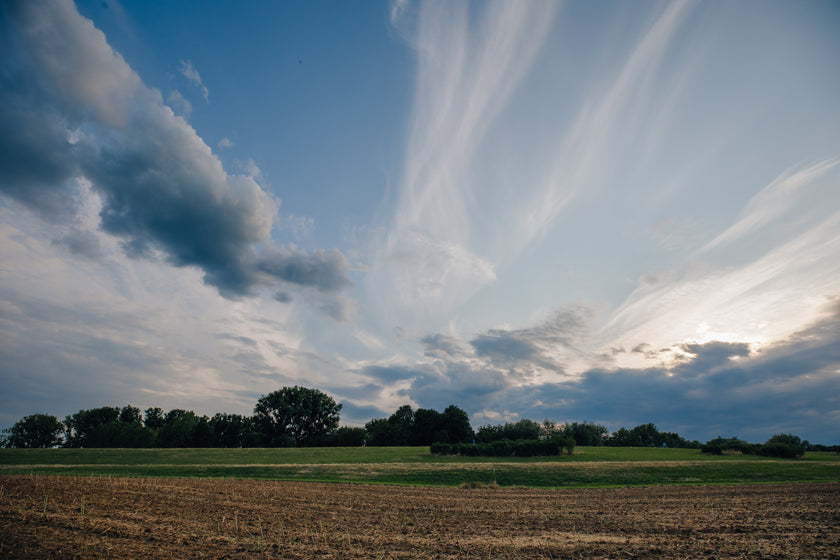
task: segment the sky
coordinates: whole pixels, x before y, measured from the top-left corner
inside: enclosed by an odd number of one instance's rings
[[[779,432],[821,443],[840,443],[840,12],[833,0],[714,2],[462,1],[272,2],[2,1],[0,14],[0,428],[38,411],[62,418],[86,407],[127,406],[250,414],[259,396],[292,384],[320,389],[342,404],[341,424],[362,425],[403,405],[441,410],[452,403],[469,413],[473,427],[522,419],[595,422],[613,430],[647,423],[701,442],[720,435],[760,442]]]

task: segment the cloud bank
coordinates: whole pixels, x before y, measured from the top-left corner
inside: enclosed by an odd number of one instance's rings
[[[50,220],[74,220],[79,179],[87,180],[101,201],[100,228],[121,240],[126,254],[136,258],[162,258],[175,267],[196,267],[203,272],[205,282],[227,297],[251,296],[261,289],[288,284],[336,294],[349,285],[346,259],[337,249],[307,253],[292,246],[274,247],[268,239],[280,203],[248,175],[230,175],[191,126],[164,104],[160,92],[145,85],[92,22],[80,16],[70,0],[37,3],[15,2],[4,5],[3,59],[9,61],[0,75],[0,191]],[[93,248],[79,237],[65,240],[70,249],[93,255]],[[182,61],[181,72],[207,93],[190,61]]]
[[[537,327],[520,330],[488,330],[467,341],[437,332],[421,338],[424,360],[368,366],[357,372],[370,380],[369,394],[402,382],[402,396],[421,407],[441,408],[455,402],[473,412],[473,423],[479,425],[522,418],[598,422],[613,430],[655,421],[661,429],[678,432],[690,439],[706,441],[719,435],[762,441],[769,433],[795,432],[817,441],[834,441],[833,427],[840,418],[840,380],[836,370],[840,355],[840,305],[835,301],[824,307],[821,317],[809,326],[756,352],[746,343],[711,341],[703,343],[676,343],[670,348],[647,350],[648,367],[619,367],[614,357],[628,351],[621,349],[588,358],[590,364],[600,361],[602,365],[565,375],[563,365],[553,358],[554,349],[578,344],[587,337],[580,327],[585,321],[580,309],[559,314]],[[552,378],[536,374],[547,369],[555,374]],[[644,352],[643,344],[632,352]]]

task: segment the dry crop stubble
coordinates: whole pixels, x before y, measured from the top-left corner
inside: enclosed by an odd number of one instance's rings
[[[0,489],[0,557],[7,558],[336,558],[709,558],[833,558],[840,552],[840,483],[776,485],[547,490],[430,488],[235,480],[137,479],[1,476]],[[80,512],[81,498],[85,499],[84,516]]]

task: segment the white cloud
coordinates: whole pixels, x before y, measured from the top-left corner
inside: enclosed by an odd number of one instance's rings
[[[241,170],[249,176],[258,181],[262,181],[262,171],[256,163],[252,158],[248,158],[248,160],[244,162],[239,162],[239,166]]]
[[[396,25],[408,7],[409,3],[409,0],[392,0],[390,10],[390,20],[392,25]]]
[[[840,262],[835,256],[840,253],[840,211],[821,222],[811,225],[804,232],[760,255],[748,257],[736,267],[716,268],[699,261],[681,277],[654,285],[642,285],[634,292],[605,325],[601,333],[604,343],[629,347],[645,342],[658,349],[685,341],[707,342],[713,340],[745,342],[764,345],[787,336],[802,326],[814,321],[825,303],[840,292]]]
[[[41,219],[0,206],[0,258],[5,264],[0,295],[0,333],[1,377],[8,391],[0,399],[1,425],[7,425],[36,408],[60,416],[93,406],[133,404],[141,407],[186,408],[205,415],[223,411],[249,414],[258,396],[285,384],[304,383],[315,365],[305,348],[296,307],[255,300],[231,301],[220,297],[214,288],[202,285],[197,269],[175,269],[162,262],[126,258],[113,239],[101,234],[97,259],[80,260],[63,246],[44,242]]]
[[[732,243],[748,235],[756,232],[784,214],[793,210],[804,197],[808,187],[813,185],[827,173],[840,163],[838,159],[819,162],[798,171],[786,171],[763,189],[751,199],[736,222],[702,248],[699,253],[703,254],[713,250],[720,246]]]
[[[234,144],[229,138],[225,137],[224,136],[216,145],[220,148],[229,148],[234,146]]]
[[[199,73],[195,68],[190,60],[182,60],[180,62],[179,72],[187,78],[189,82],[200,90],[205,101],[209,102],[209,89],[203,84]]]
[[[654,107],[653,89],[657,82],[655,78],[678,30],[690,9],[688,1],[670,3],[643,33],[616,75],[609,74],[588,91],[577,111],[575,119],[560,135],[541,175],[536,175],[535,187],[523,195],[524,208],[519,211],[528,218],[518,222],[513,236],[514,250],[519,251],[528,243],[546,231],[568,205],[581,191],[601,189],[608,180],[616,180],[610,175],[618,171],[610,161],[617,157],[616,147],[620,141],[624,147],[632,146],[633,139],[627,137],[641,127],[647,132],[642,116],[660,113],[662,107]]]
[[[192,110],[192,105],[179,91],[173,90],[167,98],[167,102],[176,112],[181,114],[187,120],[190,118]]]

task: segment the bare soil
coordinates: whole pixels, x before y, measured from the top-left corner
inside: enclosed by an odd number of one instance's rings
[[[423,558],[614,558],[840,558],[840,483],[775,485],[551,490],[511,489],[458,489],[207,479],[154,479],[0,476],[0,558],[17,559],[83,558],[87,559],[202,558],[244,559]]]

